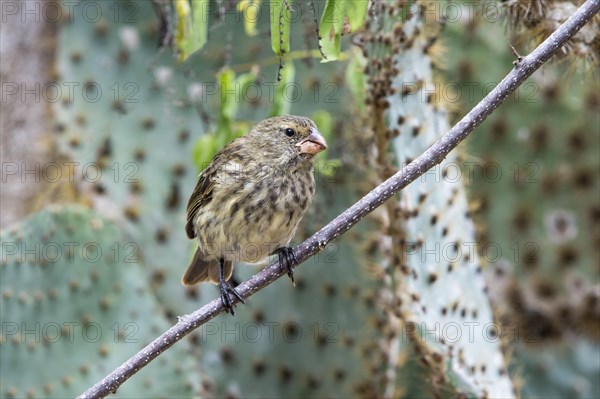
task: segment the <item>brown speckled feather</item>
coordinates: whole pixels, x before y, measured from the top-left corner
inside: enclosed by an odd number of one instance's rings
[[[200,208],[210,202],[212,198],[212,189],[214,185],[213,175],[217,169],[211,164],[199,177],[199,179],[192,195],[188,203],[187,210],[187,222],[185,227],[188,238],[192,239],[197,236],[193,225],[194,216]]]
[[[224,162],[225,154],[232,152],[235,148],[237,146],[236,141],[232,142],[217,153],[208,167],[200,174],[199,179],[193,192],[189,200],[186,213],[187,215],[186,231],[188,238],[192,239],[196,237],[197,235],[194,229],[194,218],[199,209],[209,203],[212,199],[212,191],[215,184],[215,176]]]

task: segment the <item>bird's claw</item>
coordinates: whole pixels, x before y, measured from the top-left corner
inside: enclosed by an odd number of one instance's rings
[[[229,294],[233,294],[241,303],[245,303],[244,299],[240,295],[231,285],[230,283],[225,280],[221,280],[219,283],[220,295],[221,301],[227,313],[233,315],[235,314],[234,309],[234,303]]]
[[[297,265],[298,263],[297,259],[293,250],[291,247],[282,247],[277,250],[279,262],[279,265],[281,269],[286,271],[294,286],[295,286],[295,283],[293,269],[293,265]]]

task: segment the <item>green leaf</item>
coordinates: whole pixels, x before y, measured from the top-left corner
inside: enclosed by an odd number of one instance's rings
[[[339,0],[327,0],[320,24],[320,33],[321,37],[319,42],[323,53],[327,58],[322,60],[322,62],[327,62],[339,59],[341,48],[341,35],[344,18],[344,10],[345,12],[344,2]]]
[[[354,32],[362,26],[366,17],[368,6],[368,0],[354,0],[350,1],[338,0],[327,0],[320,22],[320,38],[319,42],[322,52],[326,58],[321,61],[326,62],[336,60],[340,57],[341,49],[341,40],[342,32],[347,33]]]
[[[311,117],[316,124],[320,132],[325,139],[327,143],[333,142],[334,117],[329,112],[322,110],[313,113]],[[315,168],[320,175],[329,178],[333,177],[341,164],[341,160],[337,159],[329,159],[329,151],[317,153],[315,164]]]
[[[207,40],[208,22],[209,16],[208,14],[209,0],[193,0],[190,7],[189,0],[173,0],[177,19],[175,33],[175,45],[179,53],[178,58],[179,61],[185,61],[190,55],[199,50],[205,45]]]
[[[248,129],[248,124],[234,121],[237,115],[243,92],[247,86],[255,82],[257,77],[257,70],[253,67],[250,72],[243,74],[236,78],[235,72],[229,68],[224,68],[218,73],[217,78],[218,85],[220,92],[220,99],[219,114],[217,125],[211,132],[200,137],[194,145],[192,155],[195,164],[198,170],[203,170],[221,148],[234,139],[245,134]]]
[[[236,79],[235,72],[229,68],[224,68],[217,75],[218,86],[220,91],[220,99],[221,103],[219,115],[221,123],[225,121],[231,123],[235,118],[243,97],[242,95],[245,89],[256,81],[258,71],[254,68],[249,72],[241,75]]]
[[[368,0],[354,0],[350,1],[344,1],[345,9],[345,14],[348,18],[348,22],[350,26],[351,32],[354,32],[361,27],[364,23],[366,16],[368,8]]]
[[[226,68],[219,72],[217,79],[219,85],[221,106],[220,107],[220,120],[232,121],[237,113],[239,106],[239,90],[236,90],[235,72],[232,69]]]
[[[218,150],[216,140],[216,135],[212,134],[204,134],[195,142],[192,151],[192,158],[195,166],[199,172],[206,168]]]
[[[294,88],[295,78],[295,70],[293,62],[289,61],[281,71],[281,80],[275,88],[274,99],[271,110],[269,114],[271,116],[276,116],[290,113],[291,105],[294,99],[296,89]]]
[[[183,51],[183,44],[185,41],[191,25],[191,9],[188,0],[175,0],[173,1],[176,17],[175,34],[174,39],[176,47],[180,52]]]
[[[290,24],[291,26],[290,5],[292,0],[274,0],[270,2],[271,45],[274,52],[277,56],[282,56],[290,51]]]
[[[243,13],[245,34],[251,37],[255,36],[259,33],[256,28],[257,21],[259,14],[260,4],[260,0],[241,0],[237,5],[237,10]]]
[[[332,137],[333,127],[333,118],[331,114],[327,111],[323,110],[320,110],[315,112],[311,115],[311,119],[316,123],[317,127],[327,142],[329,142]]]
[[[250,72],[240,75],[237,79],[237,84],[241,98],[244,98],[243,94],[247,88],[249,86],[256,82],[256,81],[258,74],[258,68],[254,69],[254,67]]]

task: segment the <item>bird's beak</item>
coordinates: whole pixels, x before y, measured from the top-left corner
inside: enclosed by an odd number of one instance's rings
[[[313,129],[310,135],[302,141],[296,144],[299,148],[300,154],[307,154],[314,155],[328,148],[325,140],[321,134],[315,129]]]

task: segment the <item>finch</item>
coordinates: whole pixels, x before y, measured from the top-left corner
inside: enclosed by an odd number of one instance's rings
[[[208,167],[200,174],[197,184],[188,202],[186,232],[188,237],[197,241],[198,247],[192,260],[182,279],[183,285],[193,285],[200,282],[209,281],[218,284],[222,303],[228,313],[234,314],[232,295],[244,303],[243,299],[228,281],[232,274],[234,262],[256,263],[270,255],[278,254],[280,267],[286,270],[293,283],[292,263],[297,263],[293,251],[288,245],[295,233],[299,223],[311,203],[315,190],[313,167],[315,155],[328,147],[313,121],[306,117],[286,115],[266,119],[255,125],[246,135],[231,142],[215,155]]]

